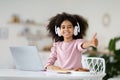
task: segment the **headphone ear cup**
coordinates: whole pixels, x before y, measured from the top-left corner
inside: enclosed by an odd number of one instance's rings
[[[77,26],[74,27],[74,36],[75,36],[79,35],[77,34],[80,33],[80,26],[78,22],[77,21]]]
[[[78,34],[77,26],[75,26],[74,29],[74,35],[77,36]]]
[[[57,27],[57,32],[58,36],[61,36],[61,32],[59,27]]]
[[[59,36],[61,36],[60,28],[56,26],[55,27],[55,33]]]

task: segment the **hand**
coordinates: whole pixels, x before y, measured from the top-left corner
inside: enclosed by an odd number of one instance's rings
[[[97,34],[98,33],[95,33],[90,41],[90,46],[97,47],[98,45],[98,39],[96,38]]]
[[[73,70],[76,71],[85,72],[89,72],[89,69],[85,68],[77,68]]]
[[[51,65],[50,64],[47,68],[47,69],[52,70],[61,70],[61,68],[57,66]]]
[[[57,66],[51,65],[50,65],[46,68],[49,70],[55,71],[59,73],[63,73],[61,74],[66,73],[70,73],[71,70],[64,69]]]

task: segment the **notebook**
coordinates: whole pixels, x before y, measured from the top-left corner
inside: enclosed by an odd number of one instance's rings
[[[36,47],[34,46],[13,46],[11,47],[10,48],[11,53],[13,57],[13,58],[16,68],[16,69],[28,71],[39,71],[44,70],[44,69],[40,56],[38,51]]]

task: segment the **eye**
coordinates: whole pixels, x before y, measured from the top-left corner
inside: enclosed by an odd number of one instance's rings
[[[65,26],[61,26],[61,29],[65,29]]]
[[[68,28],[72,28],[74,26],[70,25],[69,24]]]

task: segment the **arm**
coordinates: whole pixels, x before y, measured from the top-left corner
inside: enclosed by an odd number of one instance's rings
[[[83,48],[87,48],[91,46],[96,47],[97,47],[98,43],[98,41],[96,37],[97,34],[95,33],[91,40],[85,42],[80,46]]]
[[[45,64],[45,69],[49,70],[58,71],[65,71],[67,70],[59,67],[60,66],[55,66],[54,64],[57,59],[57,54],[56,49],[57,51],[56,46],[57,48],[57,43],[54,43],[52,48],[51,49],[51,53],[49,57],[46,65]]]
[[[51,68],[52,70],[52,67],[57,59],[56,47],[56,43],[53,43],[53,47],[51,48],[51,52],[48,58],[47,62],[45,66],[45,69],[50,69]]]

